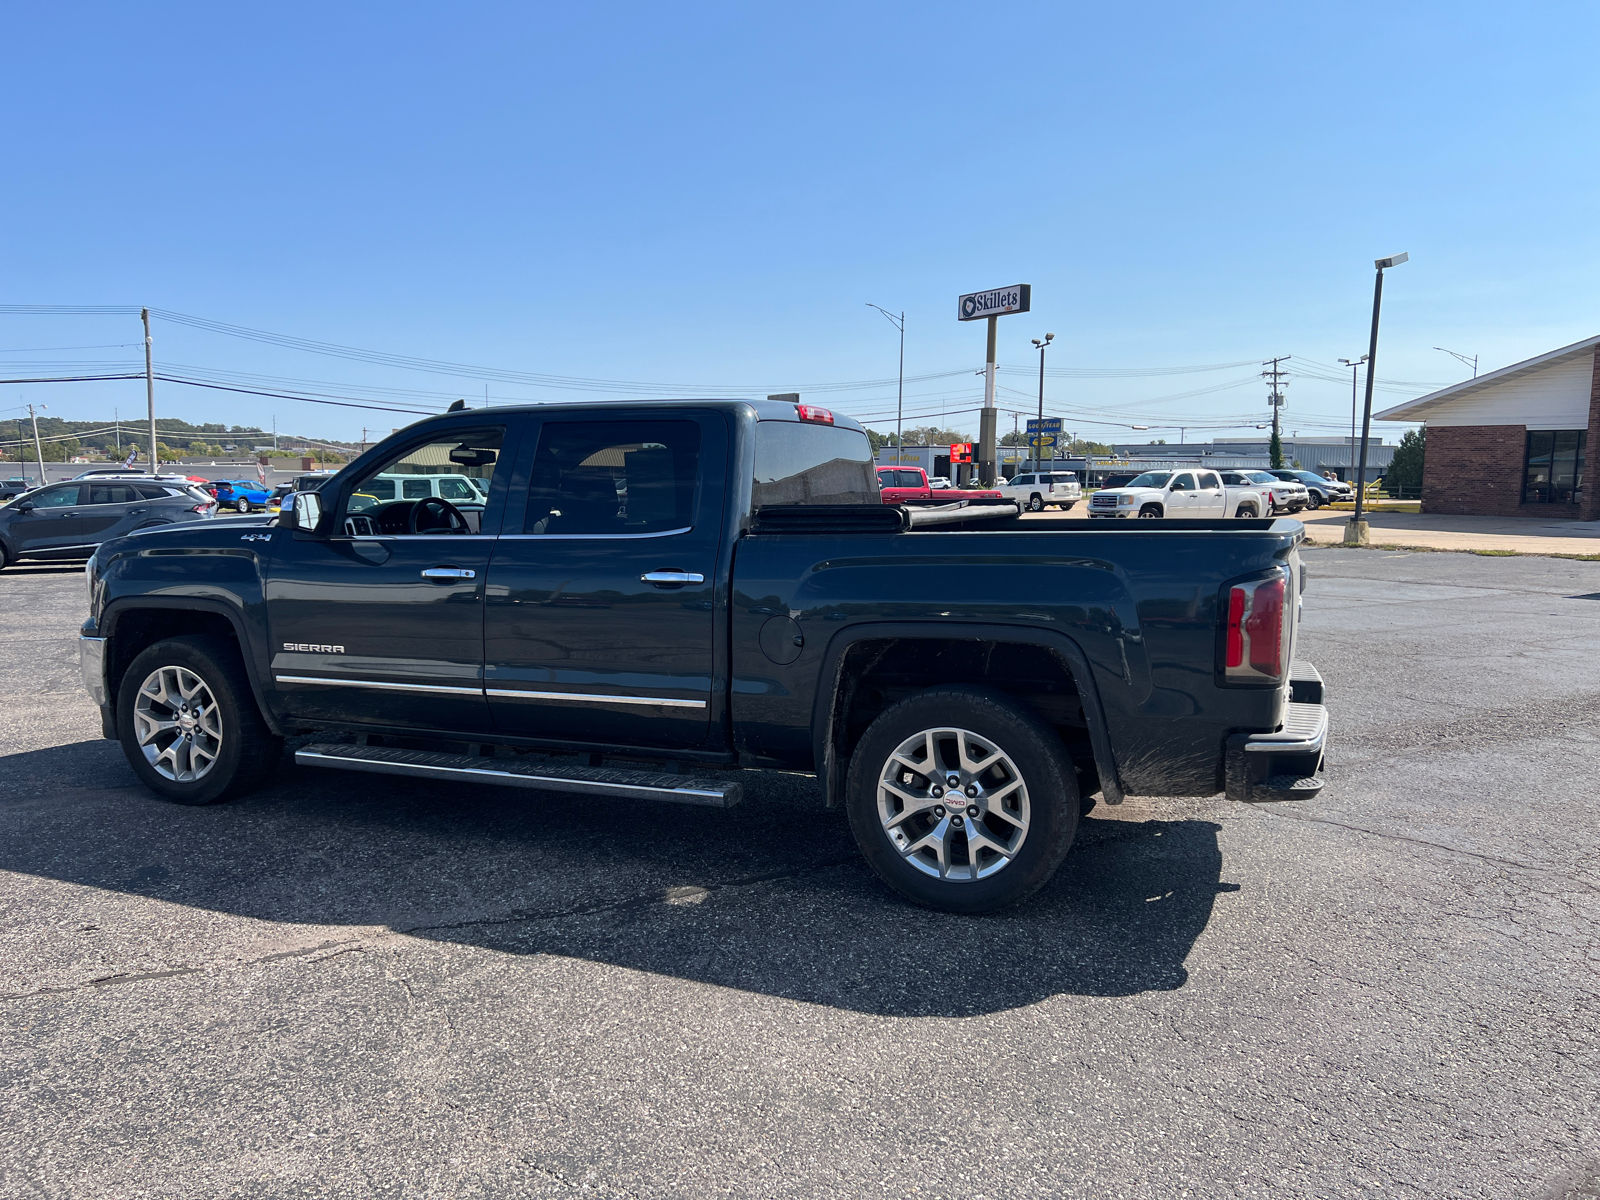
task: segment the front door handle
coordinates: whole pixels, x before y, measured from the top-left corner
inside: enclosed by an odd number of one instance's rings
[[[421,577],[431,579],[470,579],[475,578],[475,571],[470,569],[464,569],[452,567],[435,567],[421,570]]]
[[[705,582],[703,574],[673,569],[665,569],[648,572],[640,576],[641,581],[656,584],[684,584],[693,583],[697,584]]]

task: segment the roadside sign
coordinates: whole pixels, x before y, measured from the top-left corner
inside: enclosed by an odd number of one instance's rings
[[[1026,431],[1031,434],[1040,433],[1060,433],[1062,429],[1062,418],[1046,418],[1044,419],[1030,419],[1026,421]]]
[[[1028,312],[1031,304],[1031,285],[1021,284],[986,291],[962,295],[958,300],[958,319],[964,321]]]
[[[1038,448],[1048,448],[1054,446],[1057,440],[1053,434],[1036,434],[1028,439],[1028,445]]]
[[[950,444],[950,460],[952,464],[972,462],[972,443],[967,443]]]

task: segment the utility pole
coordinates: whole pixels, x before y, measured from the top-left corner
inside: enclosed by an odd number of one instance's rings
[[[39,486],[43,487],[46,481],[41,442],[37,426],[37,417],[33,404],[27,405],[32,427],[39,473]],[[41,405],[40,408],[47,408],[47,405]]]
[[[148,308],[141,308],[141,317],[144,329],[144,341],[151,470],[152,474],[159,474],[159,463],[154,398],[153,357]]]
[[[1262,364],[1270,369],[1262,372],[1262,377],[1268,381],[1272,410],[1271,465],[1273,469],[1281,469],[1283,465],[1280,426],[1280,411],[1284,402],[1282,392],[1288,372],[1280,368],[1279,364],[1293,356],[1280,356]]]
[[[120,458],[121,442],[121,437],[119,409],[114,407],[114,424],[116,428],[116,441],[118,457]]]
[[[880,306],[867,302],[867,306],[875,308],[899,330],[899,361],[897,395],[896,448],[896,463],[901,461],[900,453],[903,441],[903,386],[905,315],[903,310],[897,317]]]

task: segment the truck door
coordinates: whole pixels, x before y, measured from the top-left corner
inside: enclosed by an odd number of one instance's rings
[[[1196,483],[1194,474],[1190,472],[1181,472],[1174,477],[1170,484],[1166,502],[1166,515],[1175,518],[1188,518],[1200,515],[1195,511],[1196,493]]]
[[[1217,518],[1224,517],[1226,505],[1224,491],[1220,477],[1216,472],[1202,471],[1198,473],[1198,489],[1196,493],[1193,513],[1196,517]]]
[[[266,584],[272,675],[288,714],[305,718],[468,732],[483,732],[490,721],[482,683],[483,591],[510,468],[500,461],[508,426],[458,424],[445,433],[438,428],[401,447],[362,479],[323,495],[331,537],[284,530],[275,533]],[[394,496],[393,478],[454,471],[489,483],[488,505],[452,505],[435,496],[416,501]],[[387,489],[373,487],[380,471],[388,477]],[[374,490],[393,498],[377,500]]]
[[[721,538],[728,435],[722,415],[680,410],[670,414],[625,411],[605,420],[545,421],[519,465],[513,491],[527,499],[518,529],[501,535],[490,564],[484,626],[485,684],[494,726],[509,734],[559,741],[649,747],[686,747],[702,743],[708,735],[715,645],[715,577]]]

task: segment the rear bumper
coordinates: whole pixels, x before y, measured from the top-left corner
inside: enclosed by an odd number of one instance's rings
[[[1234,734],[1227,739],[1225,755],[1227,799],[1252,803],[1310,799],[1319,794],[1324,784],[1321,774],[1329,730],[1329,713],[1323,702],[1325,686],[1320,675],[1311,664],[1297,661],[1291,666],[1290,697],[1282,727],[1272,732]]]

